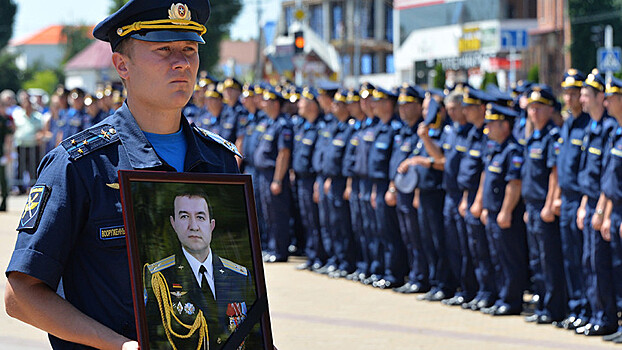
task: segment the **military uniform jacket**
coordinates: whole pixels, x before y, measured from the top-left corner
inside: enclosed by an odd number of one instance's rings
[[[153,321],[149,323],[149,342],[151,349],[171,349],[162,320],[160,307],[154,291],[154,285],[160,288],[165,284],[169,292],[164,301],[168,296],[172,307],[171,311],[184,325],[193,325],[200,310],[208,324],[209,350],[219,349],[229,336],[245,318],[256,299],[255,289],[249,272],[246,267],[237,264],[229,260],[221,258],[212,253],[213,274],[216,293],[216,301],[210,289],[206,296],[202,291],[184,254],[180,250],[174,255],[160,261],[167,261],[164,269],[145,267],[146,308],[148,320]],[[172,336],[173,341],[177,349],[196,349],[199,341],[199,332],[197,331],[191,337],[184,339]],[[190,332],[174,319],[171,323],[171,330],[180,335],[186,335]],[[245,348],[253,349],[248,342],[259,344],[258,334],[255,329],[245,343]],[[152,279],[159,271],[163,280],[162,285],[157,279]],[[152,265],[162,265],[157,262]]]
[[[64,137],[75,134],[83,130],[85,124],[89,118],[88,114],[82,110],[77,110],[73,108],[69,108],[63,116],[64,121],[60,127],[63,133]]]
[[[220,117],[221,127],[221,136],[227,140],[235,143],[236,139],[241,135],[248,121],[248,111],[243,107],[239,101],[232,106],[225,104],[223,106]]]
[[[583,140],[583,151],[579,168],[580,169],[578,180],[581,192],[591,198],[598,198],[601,191],[600,185],[604,167],[604,157],[611,133],[617,126],[617,122],[605,113],[600,121],[590,120],[586,129],[586,133]]]
[[[416,170],[418,175],[418,179],[417,188],[424,191],[437,190],[443,189],[442,188],[443,171],[436,169],[432,167],[416,166]],[[444,127],[443,129],[429,129],[429,135],[433,142],[440,146]],[[426,157],[429,155],[422,140],[419,140],[412,155]]]
[[[467,154],[468,148],[468,136],[473,125],[468,123],[464,125],[451,125],[445,126],[442,139],[441,140],[441,147],[444,154],[445,160],[443,175],[443,188],[448,191],[460,191],[457,180],[460,169],[460,164],[463,158]]]
[[[507,183],[513,180],[521,180],[521,169],[523,162],[523,148],[512,135],[500,145],[491,141],[492,146],[485,165],[486,166],[483,193],[483,207],[492,212],[500,212],[505,196],[505,190]]]
[[[354,166],[353,172],[361,178],[368,178],[368,159],[371,148],[375,140],[375,128],[379,121],[377,117],[373,118],[367,118],[363,123],[361,127],[359,141],[356,150],[355,156],[356,160]]]
[[[542,130],[534,130],[525,147],[524,162],[521,170],[522,186],[522,195],[525,201],[544,202],[546,198],[549,188],[549,176],[553,167],[556,166],[556,159],[559,152],[559,145],[557,141],[559,137],[559,129],[550,121]]]
[[[99,124],[63,141],[61,145],[46,155],[39,166],[37,182],[32,189],[18,228],[19,232],[14,251],[6,272],[18,271],[41,280],[54,290],[63,282],[63,297],[79,310],[115,331],[131,339],[136,339],[133,304],[118,181],[118,170],[131,169],[170,171],[176,170],[160,159],[138,126],[125,103],[112,115]],[[187,123],[183,116],[180,123],[188,146],[185,158],[185,172],[238,173],[232,145],[228,150],[220,138]],[[82,348],[51,337],[54,349]]]
[[[518,143],[524,146],[527,142],[525,132],[527,121],[527,115],[526,110],[520,109],[519,114],[520,112],[520,117],[515,121],[512,132],[513,137],[518,141]]]
[[[357,148],[361,141],[361,121],[356,120],[352,126],[353,131],[351,137],[346,145],[343,163],[342,174],[345,177],[353,177],[357,175],[354,172],[354,168],[356,164],[356,154]]]
[[[354,131],[355,119],[350,119],[349,121],[339,122],[334,126],[332,140],[326,146],[325,153],[323,159],[323,174],[328,177],[342,177],[342,172],[345,154],[347,145]]]
[[[582,112],[579,116],[575,117],[570,114],[561,127],[560,134],[558,141],[559,147],[559,154],[557,158],[557,167],[559,183],[560,188],[565,191],[570,191],[579,192],[580,188],[578,182],[578,174],[582,151],[583,141],[590,118],[588,114]]]
[[[622,203],[622,127],[618,125],[612,132],[609,138],[605,159],[605,170],[602,178],[601,185],[602,190],[606,197],[612,201],[616,209],[620,211]]]
[[[266,128],[259,140],[257,148],[254,155],[254,163],[256,168],[262,170],[275,168],[278,152],[283,149],[292,149],[293,141],[293,133],[291,124],[284,114],[280,114],[276,119],[266,118]]]
[[[374,129],[374,141],[369,151],[368,164],[368,177],[374,180],[389,180],[389,164],[393,148],[393,140],[395,135],[402,128],[402,123],[394,118],[386,124],[379,122]]]
[[[302,177],[315,176],[315,172],[312,166],[312,159],[317,142],[320,122],[319,117],[313,123],[306,121],[297,131],[293,143],[292,164],[292,168],[296,174],[297,177]]]
[[[249,120],[245,128],[246,134],[243,140],[242,146],[244,159],[247,164],[254,167],[254,153],[257,147],[260,138],[266,130],[267,122],[268,118],[262,110],[258,110],[253,114],[249,114]]]
[[[393,151],[391,157],[389,168],[389,177],[392,181],[397,174],[397,170],[400,164],[412,154],[419,140],[417,133],[417,128],[420,122],[416,122],[412,127],[406,124],[403,125],[399,132],[395,134],[393,142]]]
[[[337,120],[331,115],[326,115],[318,117],[323,119],[318,123],[319,132],[318,130],[318,136],[314,150],[312,158],[312,162],[313,170],[316,174],[322,174],[324,162],[323,158],[325,151],[332,139],[332,133]]]
[[[483,132],[483,126],[480,128],[473,126],[469,132],[467,139],[468,151],[460,163],[460,170],[458,173],[457,182],[461,190],[465,191],[474,192],[478,190],[481,174],[484,169],[485,158],[487,151],[487,146],[488,138]]]

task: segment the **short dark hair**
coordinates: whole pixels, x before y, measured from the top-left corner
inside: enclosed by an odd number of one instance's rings
[[[112,51],[120,53],[131,58],[131,53],[133,45],[132,40],[132,38],[127,38],[118,43],[114,50]]]
[[[212,207],[207,193],[201,190],[189,188],[182,191],[178,192],[173,196],[172,201],[173,205],[172,208],[173,215],[174,220],[176,215],[174,207],[174,202],[176,198],[181,197],[198,197],[203,198],[206,202],[210,219],[214,219]]]

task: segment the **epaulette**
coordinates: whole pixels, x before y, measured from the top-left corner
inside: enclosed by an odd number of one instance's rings
[[[553,136],[558,135],[559,135],[559,128],[555,126],[556,127],[552,127],[549,131],[549,134]]]
[[[223,146],[232,152],[237,156],[242,157],[237,148],[234,144],[227,140],[223,138],[219,135],[210,131],[206,130],[194,125],[194,128],[197,133],[208,140],[215,142]]]
[[[69,155],[70,159],[76,160],[100,148],[117,141],[119,137],[113,126],[109,124],[104,124],[84,130],[62,141],[61,144]]]
[[[394,119],[391,123],[392,128],[397,131],[398,130],[400,130],[403,125],[403,123],[399,121],[395,120]]]
[[[175,265],[175,255],[172,255],[166,258],[165,258],[147,266],[147,267],[151,274],[163,270],[167,268]]]
[[[245,267],[235,263],[229,260],[219,257],[223,264],[223,266],[233,271],[242,275],[247,276],[248,274],[247,270]]]

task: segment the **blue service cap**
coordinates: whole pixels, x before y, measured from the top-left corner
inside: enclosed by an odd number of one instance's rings
[[[622,95],[622,80],[614,77],[612,77],[610,82],[606,84],[605,95],[607,97],[617,94]]]
[[[410,85],[405,82],[399,90],[398,104],[404,104],[413,102],[417,102],[421,103],[425,97],[425,90],[420,87],[415,85]]]
[[[445,95],[450,95],[448,94],[455,91],[462,92],[463,92],[465,88],[472,88],[472,86],[467,82],[457,82],[452,85],[450,85],[446,84],[444,91]]]
[[[276,87],[271,86],[263,90],[263,100],[267,101],[270,100],[277,100],[284,101],[285,99],[281,93],[282,92],[277,91]]]
[[[483,91],[477,89],[469,88],[465,88],[463,94],[463,106],[478,105],[484,105],[491,102],[495,100],[492,96]]]
[[[214,98],[221,99],[223,98],[222,91],[222,84],[216,81],[209,85],[208,85],[205,93],[205,97],[209,97]]]
[[[380,87],[376,87],[376,88],[373,92],[372,96],[374,101],[385,100],[383,99],[397,100],[398,97],[396,93],[394,92]]]
[[[573,88],[579,88],[583,87],[583,83],[586,79],[586,75],[582,72],[576,69],[572,68],[564,73],[563,80],[561,83],[561,87],[564,89]]]
[[[514,97],[516,97],[525,93],[528,92],[530,88],[533,84],[532,82],[525,80],[519,80],[519,81],[514,84],[513,83],[512,89]]]
[[[592,70],[592,71],[587,77],[583,83],[583,86],[589,86],[601,92],[605,92],[605,83],[604,79],[598,70],[596,68]]]
[[[361,86],[360,91],[359,89],[359,94],[362,99],[365,99],[372,96],[373,92],[374,91],[376,87],[372,84],[368,82],[364,82]]]
[[[446,95],[443,90],[436,88],[431,88],[426,92],[433,96],[435,96],[441,101],[443,101],[446,96]]]
[[[514,119],[519,117],[519,113],[513,109],[492,103],[488,103],[486,109],[485,120],[486,122],[495,121],[500,121],[504,120],[513,121]]]
[[[350,104],[353,103],[358,102],[362,99],[361,98],[359,94],[356,90],[352,89],[349,89],[348,91],[346,103]]]
[[[334,102],[338,102],[347,103],[348,90],[346,89],[340,89],[334,94],[333,99]]]
[[[113,51],[123,39],[130,37],[140,40],[154,42],[191,41],[204,43],[202,37],[207,31],[205,26],[210,14],[210,5],[208,0],[185,0],[181,2],[162,0],[130,0],[119,10],[102,21],[93,30],[94,37],[105,42],[109,42]]]
[[[511,94],[502,91],[497,87],[493,84],[489,84],[486,89],[486,91],[492,98],[494,103],[503,106],[510,107],[514,107],[514,100]]]
[[[427,109],[427,113],[425,117],[424,123],[432,129],[438,129],[442,126],[443,120],[441,113],[441,104],[434,98],[430,98],[428,104]]]
[[[223,87],[224,89],[229,88],[231,88],[242,91],[242,85],[238,80],[233,77],[228,77],[230,78],[226,78],[223,82]]]
[[[311,100],[317,102],[318,93],[316,89],[312,87],[308,86],[302,89],[301,97],[307,99],[307,100]]]
[[[318,84],[317,89],[319,95],[323,95],[323,94],[327,95],[332,98],[333,96],[341,86],[337,83],[332,82],[328,81],[323,81]]]
[[[555,96],[552,90],[548,85],[544,84],[536,84],[532,85],[528,94],[528,105],[535,102],[547,105],[554,106],[556,101]]]

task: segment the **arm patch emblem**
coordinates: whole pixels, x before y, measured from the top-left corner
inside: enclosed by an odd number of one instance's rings
[[[31,188],[25,207],[21,216],[19,225],[17,229],[18,231],[25,230],[36,230],[40,220],[51,191],[49,187],[45,185],[38,185]]]

